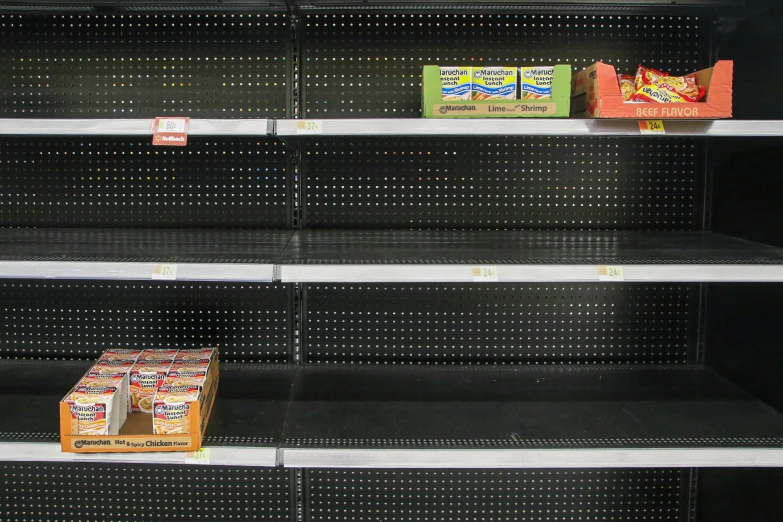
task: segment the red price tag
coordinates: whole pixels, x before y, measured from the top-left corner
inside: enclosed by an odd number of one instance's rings
[[[189,118],[185,117],[157,117],[153,124],[153,139],[152,144],[159,146],[185,146],[187,143],[187,134]]]

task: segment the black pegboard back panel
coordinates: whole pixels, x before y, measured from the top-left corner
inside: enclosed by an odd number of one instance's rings
[[[287,228],[290,185],[287,168],[289,156],[284,144],[272,138],[190,137],[187,147],[154,147],[151,138],[120,138],[88,136],[73,138],[17,137],[0,140],[0,226],[21,227],[128,227]]]
[[[309,284],[306,288],[305,360],[312,363],[429,364],[683,364],[694,360],[699,286],[687,284],[466,284]]]
[[[619,72],[633,73],[639,63],[675,73],[687,73],[711,66],[709,55],[711,21],[709,16],[682,15],[567,14],[407,13],[326,13],[305,15],[303,19],[304,34],[301,78],[305,117],[315,118],[421,117],[421,74],[423,65],[466,65],[481,66],[570,64],[577,71],[598,60],[617,66]]]
[[[306,142],[302,160],[305,228],[586,229],[680,230],[700,229],[703,143],[695,139],[638,140],[606,138],[556,137],[492,137],[460,138],[325,138]]]
[[[563,522],[576,520],[585,521],[628,520],[685,521],[681,489],[683,473],[677,469],[523,470],[326,470],[306,471],[306,486],[310,501],[307,510],[307,519],[314,522],[339,520],[413,522],[424,520],[432,522],[461,520]]]
[[[0,356],[8,357],[93,359],[109,347],[142,348],[193,348],[218,345],[222,361],[248,361],[287,362],[289,350],[289,287],[281,284],[156,282],[104,282],[19,280],[5,280],[0,283],[2,302],[0,322]]]
[[[285,13],[209,13],[153,14],[96,14],[38,15],[0,14],[0,38],[3,50],[0,62],[0,117],[73,118],[149,118],[166,115],[187,116],[195,118],[278,118],[286,116],[288,67],[287,42],[289,22]]]
[[[280,468],[168,465],[132,465],[68,463],[62,464],[40,462],[2,462],[0,466],[4,494],[0,499],[0,510],[3,520],[22,522],[44,521],[77,522],[110,520],[116,522],[187,520],[268,520],[277,521],[290,520],[289,471]]]

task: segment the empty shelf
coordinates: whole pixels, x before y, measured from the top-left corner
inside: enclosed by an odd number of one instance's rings
[[[582,368],[542,367],[501,368],[495,367],[323,367],[298,369],[283,436],[283,462],[286,467],[431,467],[435,468],[604,467],[777,466],[783,465],[783,416],[711,372],[695,367],[586,367]]]
[[[697,232],[509,231],[328,231],[310,230],[296,232],[280,258],[280,278],[285,282],[474,282],[473,267],[496,264],[497,280],[503,282],[571,281],[598,281],[598,265],[620,265],[625,281],[783,281],[783,250],[718,234]]]
[[[291,231],[239,230],[171,230],[83,229],[0,229],[0,277],[35,278],[116,279],[152,279],[154,264],[174,264],[177,268],[172,279],[183,280],[228,281],[272,281],[274,277],[274,263],[291,236]]]
[[[0,364],[0,460],[45,461],[93,461],[123,463],[185,463],[185,454],[176,452],[146,454],[132,453],[84,454],[64,453],[60,451],[58,405],[60,400],[91,365],[91,361],[2,360]],[[275,466],[277,461],[277,449],[288,402],[294,371],[291,366],[283,365],[221,363],[219,389],[204,440],[204,447],[210,448],[210,465]]]

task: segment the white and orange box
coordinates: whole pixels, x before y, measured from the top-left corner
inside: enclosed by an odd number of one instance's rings
[[[63,401],[68,407],[70,415],[70,427],[72,432],[79,435],[117,435],[121,424],[119,413],[124,404],[120,392],[120,388],[115,386],[76,386],[72,391]]]
[[[181,386],[161,386],[156,393],[153,406],[153,433],[158,434],[190,434],[192,425],[197,424],[193,421],[191,404],[200,403],[201,387],[194,385],[183,385]]]
[[[139,360],[130,371],[129,378],[130,413],[137,412],[152,413],[152,408],[154,396],[157,389],[162,386],[171,367],[171,361],[165,360]]]
[[[60,403],[60,426],[62,450],[66,452],[134,452],[193,451],[199,449],[213,407],[219,379],[218,370],[218,350],[213,348],[176,351],[171,349],[141,350],[114,349],[105,351],[99,360],[80,380]],[[156,397],[160,398],[157,416],[154,409]],[[176,357],[176,369],[173,361]]]

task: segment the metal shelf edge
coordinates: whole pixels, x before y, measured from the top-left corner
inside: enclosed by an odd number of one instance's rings
[[[0,278],[59,279],[138,280],[152,280],[153,264],[172,264],[177,266],[176,281],[225,281],[248,282],[273,282],[275,278],[274,264],[174,263],[167,263],[163,261],[155,263],[139,262],[71,262],[49,261],[0,261]]]
[[[0,135],[29,136],[80,136],[85,135],[108,136],[152,136],[152,124],[154,120],[150,118],[130,119],[12,119],[0,119]],[[274,120],[258,119],[191,119],[188,128],[188,136],[259,136],[272,135],[273,126],[269,124]]]
[[[124,464],[189,464],[184,452],[119,453],[72,453],[62,452],[60,443],[20,443],[0,442],[0,461],[48,462],[97,463]],[[202,465],[225,466],[262,467],[275,467],[277,463],[277,447],[233,447],[217,446],[209,448],[210,452],[209,463]]]
[[[284,282],[310,283],[393,282],[474,282],[471,269],[477,265],[457,264],[297,264],[292,265],[280,264],[279,268],[280,280]],[[783,282],[783,265],[729,264],[661,264],[625,265],[617,263],[623,270],[623,280],[627,282]],[[545,265],[497,264],[498,282],[599,282],[597,265]],[[481,265],[493,265],[489,261]]]
[[[783,467],[783,448],[714,448],[562,449],[527,450],[515,449],[477,449],[471,450],[443,449],[327,449],[283,448],[283,465],[287,468],[434,468],[441,469],[488,468],[495,469],[528,468],[619,468],[702,467]]]

